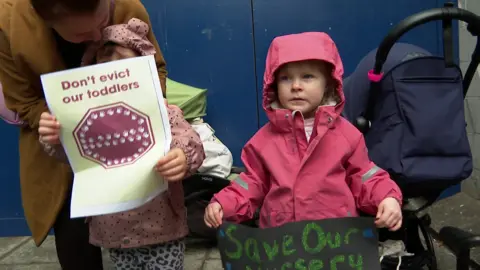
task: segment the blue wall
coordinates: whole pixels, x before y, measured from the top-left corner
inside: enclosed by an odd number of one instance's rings
[[[155,33],[165,56],[170,77],[177,81],[199,87],[208,89],[208,115],[206,119],[216,131],[218,136],[232,151],[236,165],[241,165],[239,159],[241,149],[244,144],[266,120],[261,104],[261,91],[265,58],[268,47],[273,37],[283,34],[306,31],[324,31],[329,33],[337,43],[348,75],[354,68],[363,55],[375,48],[392,25],[413,13],[442,5],[444,0],[375,0],[363,1],[341,0],[241,0],[232,1],[212,0],[177,0],[173,1],[159,0],[142,0],[150,14]],[[15,128],[0,122],[0,131],[4,145],[0,154],[0,236],[29,234],[22,217],[18,174],[17,133]],[[442,53],[438,23],[431,23],[411,31],[401,40],[419,45],[435,53]]]
[[[19,170],[18,139],[18,130],[15,126],[9,125],[0,120],[0,136],[3,142],[3,146],[0,152],[0,232],[0,236],[11,235],[27,235],[29,232],[23,217],[23,212],[21,202],[19,183]]]

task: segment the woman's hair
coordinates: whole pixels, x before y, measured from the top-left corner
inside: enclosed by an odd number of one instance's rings
[[[31,4],[34,9],[39,15],[43,19],[47,21],[53,21],[68,15],[77,14],[86,14],[95,12],[101,0],[31,0]]]

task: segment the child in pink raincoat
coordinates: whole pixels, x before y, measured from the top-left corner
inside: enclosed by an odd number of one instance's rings
[[[275,227],[289,222],[358,216],[360,211],[376,216],[375,224],[379,227],[386,227],[393,231],[398,230],[402,223],[401,203],[402,195],[398,187],[389,177],[388,173],[378,167],[369,159],[363,136],[352,124],[340,116],[345,103],[342,88],[343,65],[335,44],[326,33],[308,32],[277,37],[273,41],[268,52],[264,77],[263,107],[269,119],[269,123],[262,127],[244,147],[241,156],[246,170],[227,187],[214,196],[205,213],[205,223],[211,227],[218,227],[224,219],[234,222],[241,222],[252,219],[258,207],[261,207],[259,223],[260,228]]]
[[[110,255],[116,269],[153,269],[180,270],[184,269],[184,255],[185,247],[184,238],[188,232],[184,202],[184,195],[181,180],[198,169],[205,158],[203,147],[199,136],[183,117],[181,110],[177,106],[167,105],[168,112],[172,135],[171,149],[166,156],[160,158],[155,169],[170,184],[167,192],[156,197],[146,204],[138,208],[129,211],[92,217],[88,218],[90,238],[90,242],[94,245],[109,249]],[[155,53],[155,48],[146,37],[149,29],[147,24],[137,19],[132,19],[126,24],[109,26],[103,30],[103,39],[100,43],[91,45],[84,54],[83,65],[106,62],[144,55],[150,55]],[[60,125],[50,113],[42,113],[39,125],[40,142],[44,145],[46,151],[50,154],[66,160],[65,152],[59,145],[59,131]]]

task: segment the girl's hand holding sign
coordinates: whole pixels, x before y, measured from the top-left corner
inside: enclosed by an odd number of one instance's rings
[[[60,130],[60,124],[54,116],[48,112],[43,112],[45,113],[42,113],[40,118],[38,131],[40,136],[40,141],[50,144],[59,144],[60,142],[59,138]]]

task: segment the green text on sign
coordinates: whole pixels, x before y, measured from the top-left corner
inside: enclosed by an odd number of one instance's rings
[[[373,219],[369,218],[350,218],[332,219],[317,221],[307,221],[291,223],[277,228],[257,229],[225,222],[219,230],[218,236],[220,252],[225,269],[229,270],[242,269],[263,269],[303,269],[307,270],[326,269],[360,269],[376,270],[380,269],[378,258],[377,237]]]

